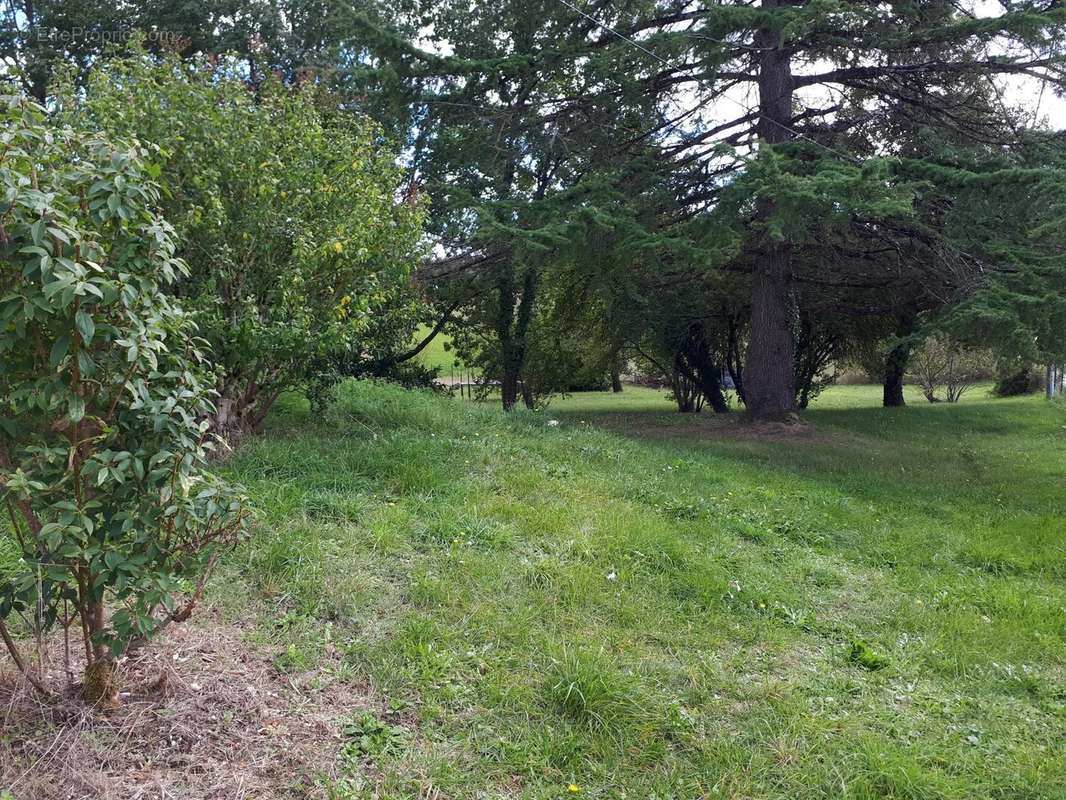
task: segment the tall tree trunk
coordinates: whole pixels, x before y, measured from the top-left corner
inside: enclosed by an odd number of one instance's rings
[[[499,342],[501,362],[501,398],[503,411],[512,411],[518,399],[518,385],[521,369],[521,357],[514,340],[514,313],[516,298],[516,289],[514,283],[514,265],[509,261],[500,265],[496,280],[497,304],[496,332]]]
[[[911,348],[909,341],[900,341],[886,353],[883,380],[883,406],[887,408],[894,407],[902,407],[906,405],[904,397],[904,377],[910,356]],[[914,332],[916,320],[915,314],[907,313],[898,316],[896,335],[901,338],[910,336]]]
[[[910,341],[905,338],[915,332],[919,317],[912,311],[906,311],[895,319],[895,333],[901,340],[885,354],[885,381],[882,401],[886,409],[900,409],[908,403],[903,398],[903,377],[907,370],[907,364],[910,360]]]
[[[789,288],[790,255],[788,247],[776,245],[757,259],[753,277],[751,331],[743,380],[745,404],[748,414],[755,419],[777,419],[786,417],[795,411],[794,341],[789,319],[790,301]]]
[[[501,377],[501,397],[503,410],[508,412],[514,409],[519,395],[519,372],[514,363],[505,361]]]
[[[623,392],[623,386],[621,381],[619,368],[615,367],[611,372],[611,384],[612,392],[617,393]]]
[[[909,347],[897,344],[886,356],[883,390],[883,406],[887,408],[896,407],[904,407],[906,404],[904,396],[904,376],[909,355]]]
[[[780,419],[790,417],[795,409],[794,344],[790,323],[791,244],[764,233],[754,264],[752,279],[751,329],[747,363],[744,373],[744,393],[748,414],[755,419]],[[764,146],[789,141],[792,110],[793,85],[789,52],[782,46],[781,31],[766,27],[757,31],[756,44],[759,48],[759,139]],[[762,198],[758,204],[757,215],[762,222],[768,220],[775,211],[773,198]],[[786,0],[763,0],[762,7],[771,11],[786,4]]]
[[[501,349],[502,366],[501,385],[501,397],[503,410],[512,411],[520,394],[527,407],[532,408],[534,400],[531,388],[520,385],[522,373],[525,364],[526,342],[535,302],[538,284],[538,275],[534,266],[526,266],[520,291],[515,285],[514,265],[509,263],[501,268],[497,281],[498,301],[499,305],[496,327]]]

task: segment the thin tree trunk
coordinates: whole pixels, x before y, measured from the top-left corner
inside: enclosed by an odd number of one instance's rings
[[[86,616],[92,642],[91,659],[86,666],[82,691],[83,700],[88,704],[109,708],[118,705],[118,685],[114,662],[108,649],[99,639],[99,634],[103,632],[106,626],[106,613],[102,599],[90,603]]]
[[[502,406],[504,411],[512,411],[518,398],[518,382],[521,370],[521,356],[516,350],[514,338],[514,311],[516,300],[516,291],[514,283],[514,265],[510,261],[500,266],[496,279],[497,306],[496,331],[500,349],[501,365],[501,373],[500,377]]]
[[[746,404],[743,380],[743,359],[741,355],[740,336],[739,327],[734,317],[729,318],[729,340],[727,350],[727,369],[733,384],[733,388],[740,403]]]
[[[794,343],[789,323],[792,244],[764,233],[759,252],[755,259],[752,278],[751,332],[744,378],[744,392],[748,414],[755,419],[782,419],[790,417],[795,410]],[[784,49],[780,30],[767,27],[757,31],[756,43],[759,48],[759,138],[763,145],[772,145],[788,141],[790,137],[789,125],[792,113],[793,85],[789,53]],[[768,221],[775,211],[773,198],[765,198],[759,201],[757,215],[762,222]],[[786,0],[763,0],[762,7],[771,11],[785,4]]]
[[[498,307],[497,311],[496,330],[501,352],[501,398],[504,411],[512,411],[521,392],[526,403],[529,407],[533,400],[531,389],[528,400],[521,391],[520,382],[525,363],[526,339],[532,319],[532,314],[537,292],[538,278],[535,267],[527,265],[520,290],[515,284],[514,265],[509,263],[501,266],[497,280]]]
[[[505,363],[501,380],[501,397],[503,410],[508,412],[514,409],[519,395],[519,385],[518,372],[512,364]]]
[[[20,673],[24,676],[31,686],[41,694],[46,696],[51,694],[47,687],[43,684],[39,678],[29,671],[14,640],[10,635],[2,619],[0,619],[0,636],[9,654]]]

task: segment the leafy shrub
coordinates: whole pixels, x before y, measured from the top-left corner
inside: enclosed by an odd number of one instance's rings
[[[135,58],[107,62],[91,76],[84,100],[67,100],[72,110],[114,134],[153,142],[161,148],[162,180],[170,189],[163,198],[164,211],[175,227],[191,270],[178,287],[183,303],[195,316],[221,370],[216,429],[232,441],[259,427],[280,392],[314,385],[318,397],[325,397],[321,383],[337,379],[336,357],[376,349],[368,337],[392,335],[392,326],[374,327],[382,311],[402,307],[410,294],[409,274],[419,254],[421,210],[413,195],[397,200],[401,174],[378,129],[368,120],[348,112],[326,112],[313,82],[295,90],[270,79],[251,92],[238,66],[227,60],[185,64],[173,58]]]
[[[913,377],[920,386],[925,397],[931,404],[943,400],[954,404],[977,381],[987,377],[992,373],[994,360],[989,351],[967,348],[942,334],[934,334],[926,339],[919,348],[914,351],[911,357],[910,370]],[[945,396],[939,396],[942,388]]]
[[[1019,396],[1035,392],[1039,387],[1039,379],[1030,366],[1026,366],[1022,368],[1000,373],[992,390],[993,394],[998,397],[1008,397]]]
[[[187,618],[222,547],[232,544],[244,527],[241,499],[202,467],[210,446],[205,416],[210,413],[213,378],[190,319],[162,290],[188,271],[176,257],[173,229],[153,212],[160,195],[147,176],[146,150],[47,124],[41,108],[16,98],[5,98],[2,107],[4,148],[0,177],[6,210],[0,228],[0,352],[3,358],[0,374],[0,496],[11,517],[10,536],[21,556],[12,579],[0,585],[0,632],[18,665],[26,668],[3,622],[14,613],[31,616],[39,632],[57,625],[82,631],[87,662],[85,697],[94,701],[113,697],[112,660],[136,640],[149,638],[168,622]],[[28,676],[43,690],[40,677]]]

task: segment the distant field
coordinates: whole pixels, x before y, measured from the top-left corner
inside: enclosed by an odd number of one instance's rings
[[[464,371],[470,370],[454,352],[446,349],[451,340],[447,335],[442,334],[435,337],[419,355],[420,362],[428,368],[439,367],[441,377],[446,379],[454,372],[457,378],[460,370]],[[429,326],[422,326],[419,330],[415,341],[419,341],[427,335],[430,330]]]
[[[573,393],[552,398],[547,409],[548,413],[559,412],[617,413],[626,411],[675,412],[676,406],[667,389],[654,389],[638,386],[626,385],[623,392],[618,394],[609,391]],[[882,402],[882,386],[876,385],[831,386],[812,402],[811,410],[880,407]],[[992,401],[988,394],[992,384],[979,384],[963,395],[960,405],[967,406],[976,403]],[[908,404],[917,407],[930,406],[917,386],[906,386],[905,397]],[[714,416],[708,407],[694,418]],[[692,418],[688,415],[678,415],[680,420]],[[940,403],[936,407],[949,407],[949,404]]]

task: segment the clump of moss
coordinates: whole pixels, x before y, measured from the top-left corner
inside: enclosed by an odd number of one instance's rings
[[[853,640],[850,645],[847,659],[852,663],[865,669],[872,671],[880,670],[886,668],[890,663],[887,657],[875,651],[870,644],[863,640]]]

